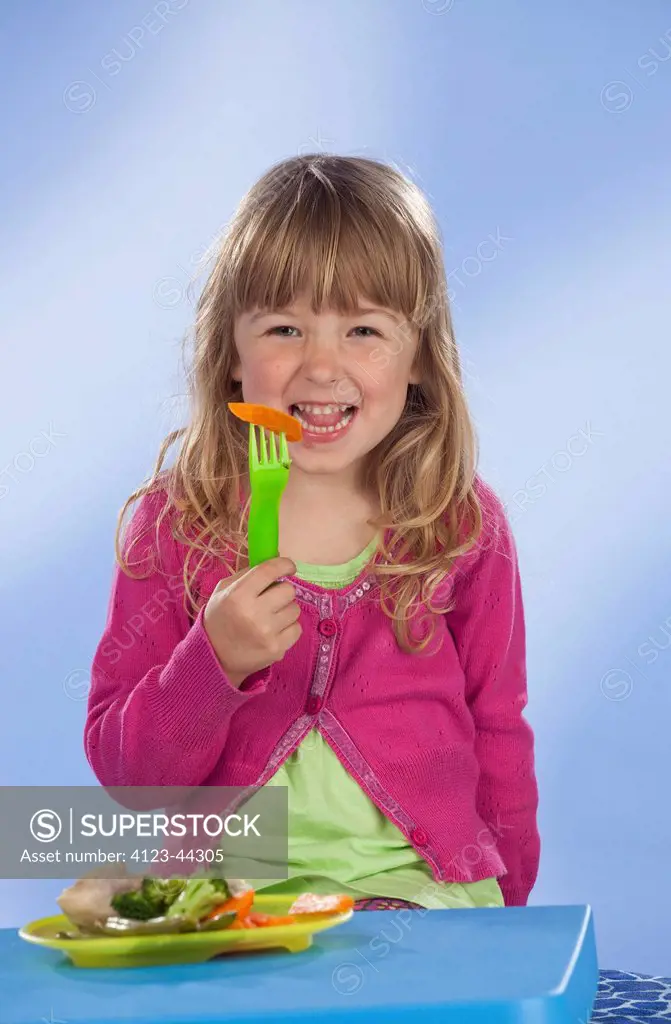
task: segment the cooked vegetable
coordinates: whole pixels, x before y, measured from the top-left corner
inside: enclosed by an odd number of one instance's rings
[[[156,901],[147,897],[143,890],[118,893],[110,902],[113,908],[121,918],[143,921],[159,917],[163,914],[164,905],[162,900]]]
[[[171,905],[187,884],[185,879],[165,879],[150,877],[143,878],[142,888],[149,898],[153,898],[164,901],[167,907]]]
[[[241,919],[250,911],[254,901],[255,894],[253,889],[249,889],[238,896],[233,897],[215,908],[207,915],[206,919],[214,917],[222,913],[232,912],[236,918]]]
[[[116,871],[126,877],[118,879],[83,878],[65,890],[58,899],[59,905],[75,928],[59,933],[64,938],[79,938],[104,934],[109,935],[158,934],[192,930],[226,928],[234,922],[239,914],[246,914],[253,902],[254,892],[244,880],[219,878],[171,879],[132,876],[117,867]]]
[[[231,930],[244,930],[253,928],[283,926],[292,925],[296,923],[297,917],[290,915],[281,916],[279,915],[271,915],[260,913],[249,913],[245,917],[239,918],[231,925]]]
[[[321,895],[310,893],[302,893],[293,903],[289,909],[289,915],[297,915],[321,913],[342,913],[352,908],[354,904],[353,898],[347,895]]]
[[[175,879],[167,880],[148,877],[143,879],[141,889],[127,892],[119,893],[112,898],[111,905],[120,917],[138,920],[147,920],[160,917],[164,914],[183,890],[186,884],[185,880]]]
[[[201,931],[205,931],[225,929],[233,926],[237,920],[237,916],[235,912],[231,911],[229,912],[222,912],[213,916],[202,919],[196,924],[196,930]]]
[[[296,923],[296,917],[292,915],[272,915],[260,913],[250,913],[245,919],[247,927],[271,927],[289,925]]]
[[[345,894],[323,895],[304,892],[294,900],[286,915],[273,915],[252,911],[256,892],[243,880],[208,877],[189,880],[127,877],[123,880],[104,880],[102,887],[99,879],[81,880],[63,894],[58,901],[76,928],[57,933],[60,938],[79,939],[104,935],[109,936],[155,935],[231,928],[236,930],[294,925],[304,915],[330,915],[345,912],[354,906],[353,898]],[[92,905],[86,905],[86,896],[93,900]],[[67,905],[76,913],[72,917],[67,910]]]
[[[195,922],[207,916],[216,907],[221,907],[230,897],[230,890],[226,880],[218,878],[199,878],[187,880],[182,890],[166,912],[166,918],[183,915]]]
[[[288,441],[295,442],[302,440],[302,427],[298,419],[283,411],[262,405],[250,403],[228,403],[228,407],[235,416],[242,420],[268,429],[277,434],[284,433]]]

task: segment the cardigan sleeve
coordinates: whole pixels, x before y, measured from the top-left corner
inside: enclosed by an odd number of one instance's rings
[[[458,568],[454,588],[455,607],[447,617],[465,675],[467,700],[475,726],[475,750],[480,770],[477,794],[477,811],[492,833],[507,870],[499,881],[506,905],[525,905],[538,875],[540,840],[537,825],[538,792],[534,764],[534,735],[523,714],[527,701],[525,630],[522,591],[515,543],[501,501],[480,480],[477,487],[483,514],[483,532],[473,552],[466,556]]]
[[[267,686],[270,668],[249,676],[239,689],[233,686],[221,666],[204,627],[202,608],[193,625],[185,607],[181,560],[165,517],[156,528],[161,498],[155,494],[143,496],[131,520],[124,545],[135,579],[115,565],[105,627],[93,657],[84,740],[86,757],[103,787],[202,786],[222,754],[233,713]]]

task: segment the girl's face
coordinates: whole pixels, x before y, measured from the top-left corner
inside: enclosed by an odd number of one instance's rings
[[[245,402],[261,404],[288,412],[303,422],[303,441],[289,445],[293,467],[310,474],[348,474],[388,435],[400,418],[406,402],[408,384],[421,382],[414,365],[420,332],[399,313],[375,305],[361,297],[357,314],[342,315],[334,311],[313,314],[307,296],[301,296],[288,310],[251,310],[236,319],[234,337],[238,358],[233,369],[233,379],[241,382]]]

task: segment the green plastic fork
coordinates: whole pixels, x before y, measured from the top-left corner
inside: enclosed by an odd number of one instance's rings
[[[277,449],[277,436],[274,432],[249,423],[249,470],[251,501],[248,522],[248,552],[250,568],[265,561],[279,556],[279,513],[280,501],[288,480],[291,463],[285,433],[279,434],[279,455]],[[257,449],[256,428],[259,432],[259,441]]]

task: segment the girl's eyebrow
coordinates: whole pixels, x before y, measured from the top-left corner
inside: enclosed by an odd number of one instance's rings
[[[386,317],[396,324],[398,323],[398,318],[392,312],[380,307],[371,307],[369,308],[360,308],[354,311],[354,315],[378,314]]]
[[[298,315],[289,309],[279,308],[278,309],[268,310],[261,310],[253,314],[250,318],[250,323],[253,323],[262,318],[274,315],[287,314],[293,316]]]

